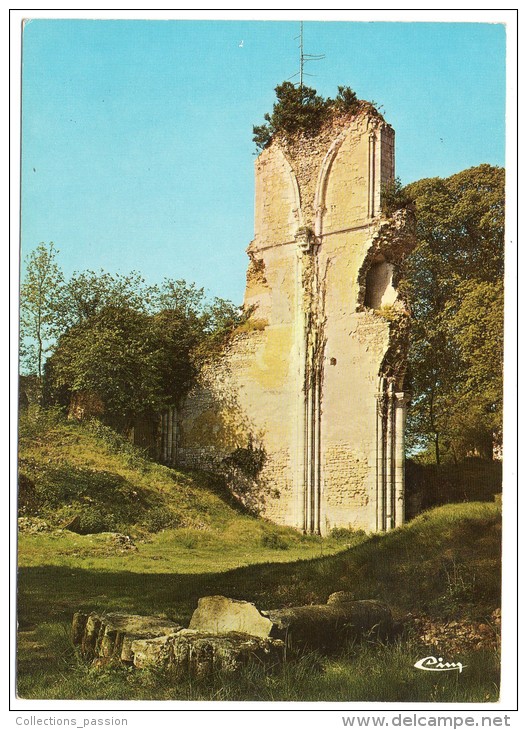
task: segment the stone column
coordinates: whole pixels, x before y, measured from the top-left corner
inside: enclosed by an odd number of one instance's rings
[[[368,157],[368,218],[374,218],[376,214],[376,171],[376,135],[374,131],[369,132]]]
[[[295,330],[296,334],[298,359],[300,364],[297,403],[297,474],[298,482],[297,487],[298,505],[302,494],[303,500],[303,522],[302,529],[310,533],[319,531],[320,519],[320,468],[319,461],[320,439],[320,393],[318,373],[319,368],[318,310],[317,296],[318,290],[316,250],[318,243],[312,231],[306,227],[301,227],[295,236],[297,245]]]
[[[161,419],[161,442],[162,446],[161,450],[163,463],[167,462],[168,455],[167,442],[167,420],[168,416],[167,412],[163,412]]]
[[[311,533],[313,530],[313,511],[314,495],[313,472],[313,460],[314,412],[313,383],[312,360],[312,352],[308,352],[308,367],[310,371],[306,378],[306,387],[307,409],[306,420],[307,424],[306,455],[306,518],[306,522],[307,532]]]
[[[385,432],[384,405],[385,395],[383,390],[376,395],[377,402],[376,407],[376,435],[377,439],[376,454],[376,530],[384,530],[385,526],[385,500],[386,496],[385,473]]]
[[[385,470],[386,492],[386,511],[385,530],[391,530],[394,526],[394,443],[394,392],[393,383],[390,383],[387,394],[386,434],[386,447]]]
[[[408,398],[404,392],[395,393],[395,446],[394,450],[395,454],[394,475],[395,505],[395,527],[401,526],[404,522],[405,516],[405,442],[404,437],[406,413]]]
[[[316,534],[320,534],[321,518],[320,504],[321,502],[321,477],[320,456],[321,446],[320,442],[321,434],[320,432],[321,428],[320,405],[321,397],[321,371],[317,362],[314,377],[315,381],[314,394],[314,423],[313,466],[314,476],[313,480],[314,486],[314,522],[313,529]]]
[[[163,416],[161,412],[158,419],[156,435],[156,459],[163,461]]]

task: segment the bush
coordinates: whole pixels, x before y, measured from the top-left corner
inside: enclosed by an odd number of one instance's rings
[[[266,548],[276,550],[286,550],[290,547],[287,542],[281,535],[277,533],[272,532],[270,533],[263,533],[261,540],[261,545]]]
[[[355,92],[348,86],[338,86],[338,93],[334,103],[335,108],[339,111],[354,111],[358,109],[360,102]]]
[[[95,507],[88,507],[80,513],[76,522],[74,531],[80,534],[92,534],[111,531],[115,531],[116,527],[116,523],[114,515],[105,513],[101,510]]]
[[[306,133],[315,133],[319,130],[328,110],[327,102],[321,96],[317,95],[316,90],[306,86],[297,86],[287,81],[276,87],[275,91],[278,100],[273,107],[272,115],[264,117],[274,131],[279,130],[289,134],[293,134],[299,131]]]
[[[163,506],[158,506],[149,510],[143,519],[142,524],[149,532],[156,533],[166,529],[175,529],[181,527],[183,524],[181,517],[172,511]]]
[[[247,448],[241,447],[237,448],[228,456],[222,460],[222,466],[226,469],[228,474],[231,474],[239,471],[246,477],[253,480],[257,479],[266,461],[266,453],[262,446],[255,446],[251,437],[249,437]]]
[[[362,530],[356,530],[349,528],[337,527],[339,528],[333,528],[330,532],[330,537],[339,540],[343,540],[348,541],[353,540],[360,537],[364,537],[366,533]]]
[[[264,124],[253,127],[253,139],[259,151],[265,149],[271,142],[274,134],[281,133],[290,136],[300,132],[306,135],[314,135],[318,133],[325,120],[333,114],[356,113],[365,105],[373,113],[379,114],[371,103],[363,102],[358,99],[356,94],[349,86],[339,86],[337,97],[333,99],[325,99],[317,94],[315,89],[305,86],[298,86],[286,80],[275,88],[277,100],[273,107],[272,114],[264,114]]]
[[[55,406],[48,408],[43,408],[37,404],[31,404],[28,408],[20,412],[19,419],[19,436],[21,440],[42,438],[48,432],[62,423],[65,421],[63,409],[59,406]]]

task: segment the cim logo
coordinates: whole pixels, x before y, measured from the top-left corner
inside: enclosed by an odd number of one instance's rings
[[[415,668],[427,671],[435,671],[439,672],[446,671],[458,671],[461,673],[464,667],[461,662],[444,662],[442,657],[437,658],[433,656],[428,656],[418,661],[413,665]]]

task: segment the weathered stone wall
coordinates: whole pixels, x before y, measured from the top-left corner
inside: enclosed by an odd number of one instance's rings
[[[394,175],[394,132],[379,116],[362,113],[355,117],[341,118],[323,128],[318,136],[275,140],[256,160],[255,235],[250,245],[245,305],[254,309],[245,331],[234,337],[223,356],[209,364],[178,415],[178,462],[185,466],[222,470],[222,460],[231,453],[257,445],[266,453],[262,467],[252,479],[253,494],[259,494],[258,507],[269,519],[311,532],[327,533],[333,526],[384,530],[402,522],[404,477],[401,464],[401,444],[405,402],[401,392],[404,367],[405,311],[397,296],[395,281],[398,267],[412,243],[405,214],[390,222],[380,217],[381,189]]]
[[[199,382],[186,399],[178,414],[178,464],[186,468],[197,468],[220,472],[232,478],[222,461],[237,449],[245,449],[251,444],[257,447],[263,444],[265,451],[265,462],[256,479],[246,486],[251,490],[250,506],[257,506],[259,510],[278,523],[289,524],[293,516],[286,514],[292,490],[292,466],[290,449],[291,435],[283,418],[283,400],[291,389],[289,376],[292,363],[279,328],[273,329],[267,327],[263,330],[256,329],[236,336],[221,358],[209,363],[202,371]],[[240,491],[235,484],[230,484],[236,494]]]

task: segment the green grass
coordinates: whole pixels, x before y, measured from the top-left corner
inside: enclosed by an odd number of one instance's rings
[[[498,503],[470,503],[444,506],[427,512],[397,530],[381,535],[352,534],[325,540],[301,535],[242,513],[209,477],[178,472],[140,460],[111,448],[83,427],[58,423],[22,444],[21,462],[40,494],[53,493],[53,475],[62,470],[82,478],[71,487],[74,511],[80,507],[79,494],[87,495],[98,507],[112,505],[112,495],[97,496],[102,479],[120,495],[135,492],[143,501],[135,522],[123,520],[121,524],[134,539],[137,550],[122,549],[108,534],[77,535],[66,530],[19,534],[18,616],[20,625],[18,652],[18,692],[24,698],[133,699],[187,699],[373,701],[497,701],[499,678],[498,658],[492,651],[472,651],[456,658],[468,666],[461,675],[447,672],[438,676],[412,668],[426,649],[412,634],[392,645],[359,645],[347,648],[340,657],[308,657],[267,674],[259,667],[248,668],[235,678],[215,677],[206,682],[178,682],[176,687],[165,674],[116,668],[98,671],[84,664],[75,654],[68,638],[72,615],[77,610],[116,610],[165,616],[186,625],[200,596],[218,594],[252,601],[261,609],[326,601],[330,592],[348,590],[358,598],[376,598],[388,602],[399,619],[411,612],[444,622],[462,618],[485,622],[500,602],[500,513]],[[147,530],[148,512],[161,506],[180,515],[184,525],[154,532]],[[44,504],[39,511],[56,529],[69,505],[54,510]],[[92,472],[95,488],[85,477]]]
[[[175,683],[169,673],[152,670],[136,671],[123,667],[94,668],[81,661],[74,653],[65,634],[49,627],[47,636],[51,650],[47,663],[43,654],[27,667],[19,684],[21,696],[45,699],[109,700],[204,700],[247,701],[424,702],[496,702],[499,698],[499,670],[498,659],[494,652],[484,651],[461,654],[455,658],[465,665],[462,673],[453,672],[436,675],[416,670],[413,665],[423,654],[423,647],[411,640],[399,641],[391,645],[363,644],[348,648],[338,657],[323,657],[313,653],[271,671],[266,671],[259,665],[248,666],[234,676],[218,674],[205,680],[179,679]]]

